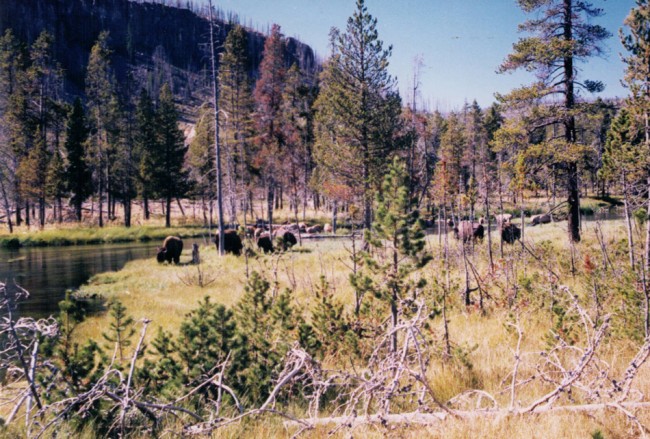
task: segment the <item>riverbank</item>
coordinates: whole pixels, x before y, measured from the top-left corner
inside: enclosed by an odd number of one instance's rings
[[[186,238],[208,236],[208,229],[198,226],[188,226],[167,228],[160,226],[135,226],[127,228],[122,226],[92,227],[75,224],[67,224],[60,226],[53,226],[43,230],[27,229],[20,229],[11,234],[4,232],[0,232],[0,248],[59,246],[84,245],[134,242],[145,242],[155,240],[162,240],[166,237],[172,235]]]

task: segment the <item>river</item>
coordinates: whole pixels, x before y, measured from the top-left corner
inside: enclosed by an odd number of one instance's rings
[[[58,313],[58,302],[64,298],[66,289],[76,289],[96,273],[120,270],[127,262],[136,259],[153,258],[160,243],[156,241],[144,243],[140,242],[117,244],[53,247],[38,247],[14,249],[0,249],[0,281],[6,283],[11,293],[14,282],[30,292],[30,297],[19,305],[18,311],[22,315],[42,317]],[[191,243],[187,241],[185,249],[191,248]]]

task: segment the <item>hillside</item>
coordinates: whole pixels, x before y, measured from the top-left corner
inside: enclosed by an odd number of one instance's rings
[[[142,3],[124,0],[0,0],[0,32],[4,33],[10,27],[20,39],[31,44],[45,28],[55,36],[56,56],[66,73],[65,93],[72,95],[83,95],[83,83],[90,50],[100,32],[104,30],[109,30],[115,72],[119,82],[129,81],[129,73],[139,84],[155,89],[163,82],[172,82],[174,94],[187,105],[194,105],[209,81],[204,73],[208,60],[206,53],[209,30],[207,20],[191,10],[151,3]],[[287,38],[287,62],[295,62],[305,71],[312,71],[318,67],[313,50],[308,46],[292,38]],[[264,44],[265,36],[258,32],[249,30],[249,53],[251,78],[256,78]],[[220,47],[233,24],[218,18],[217,42]]]

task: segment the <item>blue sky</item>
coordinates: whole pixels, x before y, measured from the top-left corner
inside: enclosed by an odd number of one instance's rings
[[[494,92],[505,93],[514,88],[532,81],[533,77],[525,73],[496,75],[495,70],[511,50],[513,44],[521,35],[516,27],[527,18],[513,0],[366,0],[367,9],[378,21],[379,35],[385,45],[393,44],[390,71],[397,78],[403,102],[410,102],[414,60],[418,55],[424,62],[420,82],[419,106],[446,111],[462,108],[464,102],[476,99],[483,108],[494,102]],[[237,13],[243,23],[265,31],[273,22],[279,24],[285,35],[298,38],[315,49],[321,58],[326,58],[330,52],[328,38],[330,27],[345,28],[347,19],[355,10],[355,0],[219,0],[214,4],[223,10]],[[618,37],[618,29],[622,27],[624,19],[635,4],[634,0],[592,0],[593,5],[604,9],[606,15],[594,21],[608,28],[613,35],[607,42],[607,55],[602,58],[593,58],[581,66],[581,78],[604,81],[606,89],[599,97],[626,96],[626,90],[619,84],[625,70],[619,56],[623,50]]]

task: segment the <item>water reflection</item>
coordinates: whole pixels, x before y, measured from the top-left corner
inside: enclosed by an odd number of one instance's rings
[[[23,315],[42,317],[58,312],[58,302],[64,298],[66,289],[75,289],[87,281],[92,275],[103,272],[120,270],[129,260],[154,257],[158,241],[149,243],[137,243],[83,246],[8,249],[0,249],[0,281],[6,282],[11,292],[14,282],[30,292],[30,297],[20,305],[19,312]]]

